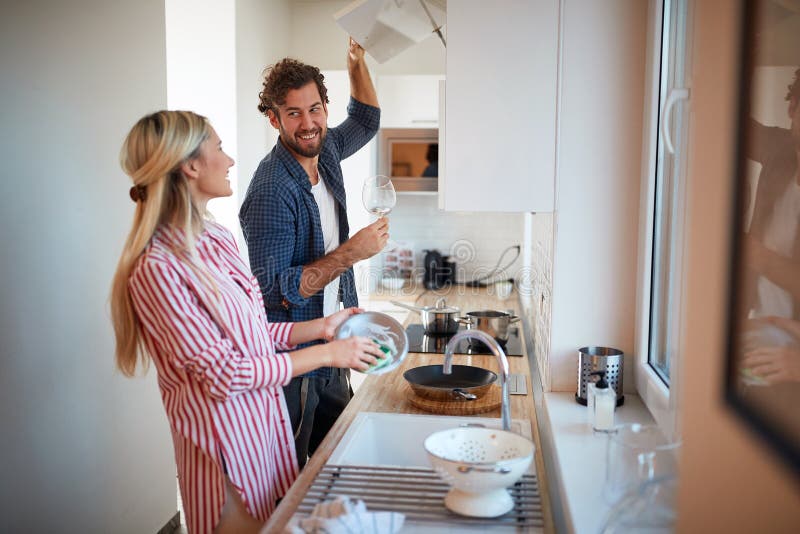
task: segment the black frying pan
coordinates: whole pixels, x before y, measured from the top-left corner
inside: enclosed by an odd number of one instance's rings
[[[452,365],[452,374],[448,375],[444,374],[442,365],[429,365],[409,369],[404,373],[404,377],[409,383],[414,393],[423,398],[437,401],[452,400],[473,400],[481,397],[486,394],[497,378],[496,373],[479,367],[460,365]]]

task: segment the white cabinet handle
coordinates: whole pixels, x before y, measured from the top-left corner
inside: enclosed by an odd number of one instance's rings
[[[674,154],[674,149],[670,135],[670,126],[669,126],[671,110],[674,105],[680,100],[688,100],[689,96],[689,89],[685,88],[673,88],[669,93],[666,100],[663,111],[662,130],[662,135],[664,139],[666,148],[670,154]]]

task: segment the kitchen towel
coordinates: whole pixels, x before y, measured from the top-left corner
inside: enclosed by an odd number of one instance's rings
[[[402,528],[405,518],[403,514],[395,512],[368,512],[363,501],[359,500],[352,501],[346,497],[337,497],[336,499],[317,504],[309,517],[300,520],[297,525],[292,527],[290,531],[293,534],[341,534],[383,534],[387,533],[394,534]]]

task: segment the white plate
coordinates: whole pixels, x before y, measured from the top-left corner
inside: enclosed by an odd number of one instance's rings
[[[363,371],[367,374],[384,374],[397,368],[407,356],[409,343],[405,330],[399,322],[387,314],[376,312],[366,312],[353,315],[340,325],[335,334],[335,339],[341,339],[356,336],[368,337],[375,340],[379,343],[390,348],[391,363],[378,368]]]

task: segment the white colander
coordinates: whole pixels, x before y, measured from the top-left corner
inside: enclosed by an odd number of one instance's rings
[[[513,509],[513,502],[506,488],[512,486],[523,474],[531,463],[535,449],[532,440],[508,431],[477,427],[462,427],[437,432],[427,437],[424,446],[433,467],[452,488],[445,498],[445,504],[450,510],[463,515],[482,517],[496,517]]]

